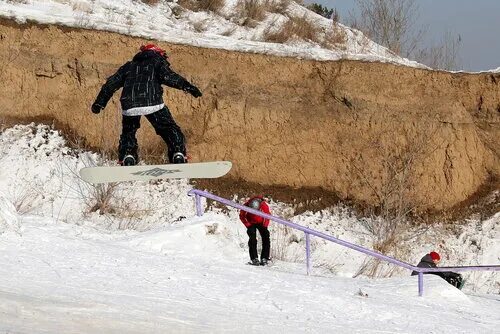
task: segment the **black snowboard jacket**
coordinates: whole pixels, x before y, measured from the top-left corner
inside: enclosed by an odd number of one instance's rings
[[[424,268],[435,268],[437,267],[435,263],[433,262],[431,257],[430,254],[428,254],[424,256],[417,265],[417,267]],[[441,276],[440,274],[442,274],[439,272],[433,272],[428,274],[433,274]],[[418,272],[414,271],[413,271],[411,275],[418,275]]]
[[[426,254],[417,265],[417,267],[424,268],[437,268],[437,265],[433,262],[431,257],[430,254]],[[448,281],[449,278],[455,278],[461,276],[460,274],[452,272],[428,272],[423,274],[433,274],[439,276]],[[418,275],[418,273],[419,272],[413,271],[411,275]]]
[[[133,59],[122,66],[113,75],[108,78],[106,82],[102,87],[94,103],[103,109],[116,91],[123,86],[122,94],[120,99],[122,110],[126,110],[139,107],[145,107],[159,105],[163,103],[163,89],[161,85],[163,84],[176,89],[185,90],[194,86],[181,76],[172,70],[168,61],[158,53],[150,50],[146,50],[135,55]]]

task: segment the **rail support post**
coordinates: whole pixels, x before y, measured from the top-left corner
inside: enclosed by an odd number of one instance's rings
[[[310,235],[309,233],[305,233],[306,241],[306,261],[307,271],[307,275],[310,275],[311,269],[311,263],[310,244]]]
[[[419,272],[418,275],[418,292],[420,297],[424,296],[423,295],[423,272]]]
[[[201,217],[203,214],[203,212],[201,204],[201,196],[197,194],[195,194],[195,198],[196,210],[197,216]]]

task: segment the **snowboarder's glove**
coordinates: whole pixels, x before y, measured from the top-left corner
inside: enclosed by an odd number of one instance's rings
[[[93,104],[92,105],[91,110],[94,114],[98,114],[102,111],[103,107],[95,103]]]
[[[196,87],[192,85],[189,85],[183,90],[189,93],[194,97],[197,98],[202,96],[202,94],[200,90]]]

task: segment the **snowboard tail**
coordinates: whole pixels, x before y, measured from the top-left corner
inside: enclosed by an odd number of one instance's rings
[[[232,163],[228,161],[217,161],[213,162],[208,162],[177,164],[154,165],[126,166],[113,166],[91,167],[82,168],[79,173],[82,179],[87,182],[94,184],[105,183],[131,181],[147,181],[156,179],[203,178],[218,178],[228,173],[232,166]]]

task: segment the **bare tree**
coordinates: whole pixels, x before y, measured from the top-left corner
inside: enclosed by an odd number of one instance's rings
[[[367,169],[366,162],[355,157],[347,158],[350,162],[348,167],[353,173],[361,186],[365,187],[373,196],[377,204],[367,214],[367,218],[358,220],[373,238],[373,249],[384,254],[391,254],[397,257],[402,250],[402,244],[414,238],[427,230],[427,226],[421,224],[417,218],[418,206],[412,193],[418,179],[416,175],[419,166],[425,158],[439,148],[438,144],[431,143],[436,130],[430,125],[429,131],[408,135],[407,139],[395,146],[387,138],[393,134],[385,131],[374,136],[372,140],[366,143],[368,150],[378,157],[378,162]],[[367,259],[359,269],[356,275],[364,274],[372,277],[389,276],[394,273],[394,268],[388,267],[377,259]],[[376,170],[380,177],[373,175],[371,170]],[[410,225],[414,233],[408,233]]]
[[[425,31],[422,26],[417,25],[420,14],[420,8],[415,0],[355,0],[358,8],[356,12],[351,12],[348,20],[348,24],[355,28],[360,30],[377,43],[387,47],[394,52],[401,56],[414,59],[433,68],[437,68],[447,70],[457,69],[459,65],[459,53],[461,42],[461,38],[448,31],[445,33],[439,44],[429,47],[422,46],[422,42],[425,35]]]
[[[419,14],[419,8],[415,0],[355,0],[358,7],[358,13],[350,13],[350,25],[364,32],[373,40],[378,43],[387,47],[396,53],[405,56],[409,56],[414,52],[421,40],[423,35],[423,31],[416,29],[416,24]]]
[[[459,53],[462,43],[461,35],[456,35],[449,31],[446,31],[439,44],[427,48],[421,49],[415,54],[415,59],[420,62],[434,68],[445,70],[454,70],[458,68],[460,64]]]

